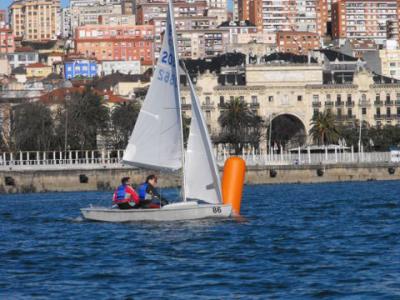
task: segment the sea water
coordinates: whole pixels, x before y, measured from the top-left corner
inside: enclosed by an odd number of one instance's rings
[[[91,204],[106,205],[110,203],[111,194],[106,192],[0,195],[0,299],[246,299],[300,299],[307,298],[386,299],[400,299],[400,182],[387,182],[246,186],[242,206],[243,218],[221,221],[204,220],[187,222],[115,224],[83,221],[78,210]],[[170,198],[177,197],[176,189],[162,192]]]

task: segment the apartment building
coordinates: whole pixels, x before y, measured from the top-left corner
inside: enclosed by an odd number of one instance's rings
[[[136,20],[135,15],[131,14],[132,15],[115,15],[109,14],[111,15],[105,15],[99,16],[99,24],[102,25],[134,25],[136,24]]]
[[[19,1],[15,1],[10,7],[10,19],[11,27],[15,36],[28,41],[38,41],[53,40],[57,39],[57,35],[60,34],[60,0],[21,0]]]
[[[229,43],[237,43],[239,34],[240,35],[247,34],[256,34],[257,32],[257,27],[249,22],[250,21],[226,21],[217,27],[225,30],[226,28],[229,32]]]
[[[154,26],[150,25],[85,25],[87,26],[78,27],[75,32],[75,48],[77,53],[89,57],[102,61],[118,61],[123,60],[134,61],[139,60],[141,64],[147,66],[153,64],[154,30]]]
[[[249,0],[248,4],[249,10],[249,20],[260,29],[273,32],[280,31],[306,31],[316,33],[321,36],[325,35],[327,30],[328,12],[328,5],[327,0],[300,0],[296,1],[290,0]],[[242,5],[247,5],[247,1],[242,1]],[[246,11],[242,7],[241,11]]]
[[[7,14],[6,10],[0,10],[0,28],[2,28],[6,27],[7,21]]]
[[[178,51],[180,58],[189,58],[193,59],[214,57],[215,56],[220,55],[226,52],[226,48],[229,43],[229,30],[220,28],[215,29],[210,29],[188,30],[179,30],[177,33],[177,37]]]
[[[319,49],[321,46],[320,37],[318,34],[310,32],[290,31],[280,31],[276,33],[276,37],[277,47],[280,52],[287,52],[297,54],[307,54],[310,50]]]
[[[383,44],[388,37],[391,38],[394,36],[398,38],[399,9],[400,0],[339,0],[332,4],[332,37],[340,44],[344,43],[346,39],[369,39],[374,40],[379,44]]]
[[[6,54],[14,52],[15,48],[14,36],[11,30],[5,27],[4,28],[0,28],[0,54]]]

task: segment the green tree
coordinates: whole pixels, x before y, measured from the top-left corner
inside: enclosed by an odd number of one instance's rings
[[[111,115],[111,120],[113,129],[109,136],[112,137],[113,144],[113,147],[117,149],[121,149],[125,148],[128,143],[129,138],[132,131],[137,120],[140,109],[140,103],[136,102],[125,102],[117,104],[113,109]]]
[[[100,135],[105,136],[110,122],[109,110],[101,96],[94,93],[88,88],[81,94],[76,93],[71,95],[71,99],[66,101],[64,109],[59,116],[57,132],[58,143],[61,148],[64,148],[65,140],[65,135],[67,138],[67,148],[71,149],[88,150],[97,149],[97,137]]]
[[[12,134],[15,145],[15,150],[20,151],[46,151],[51,149],[54,139],[54,125],[50,109],[46,106],[40,103],[28,103],[17,106],[14,111],[12,130]]]
[[[339,133],[337,127],[335,123],[336,119],[335,120],[335,115],[330,112],[332,111],[327,110],[323,112],[320,112],[314,116],[311,122],[311,128],[309,132],[315,142],[316,142],[320,145],[325,145],[331,143],[337,143],[339,138]]]
[[[260,139],[262,135],[262,130],[264,123],[262,119],[250,110],[247,104],[239,98],[236,98],[225,104],[224,110],[221,113],[218,120],[221,126],[222,130],[220,141],[221,142],[232,144],[235,150],[236,154],[240,153],[245,143],[249,143],[257,148],[259,145]]]

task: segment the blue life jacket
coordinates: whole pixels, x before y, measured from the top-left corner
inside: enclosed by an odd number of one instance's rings
[[[140,199],[145,199],[146,195],[146,191],[148,186],[148,183],[143,183],[139,186],[138,190],[138,194]]]
[[[117,189],[117,195],[116,199],[117,201],[121,201],[125,200],[126,194],[126,185],[120,185]]]

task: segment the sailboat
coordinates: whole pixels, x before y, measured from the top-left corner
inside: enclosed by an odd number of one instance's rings
[[[123,163],[139,168],[164,172],[182,172],[181,201],[153,209],[139,209],[121,210],[117,208],[97,207],[90,207],[81,209],[84,218],[91,220],[115,222],[144,221],[169,221],[211,218],[226,218],[231,216],[232,208],[231,204],[223,204],[220,178],[210,138],[197,95],[187,71],[185,71],[191,97],[192,115],[187,150],[184,149],[180,85],[180,69],[176,46],[175,24],[171,0],[168,3],[167,23],[159,59],[146,97],[123,157]]]

